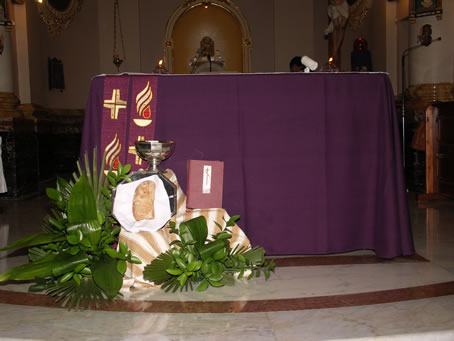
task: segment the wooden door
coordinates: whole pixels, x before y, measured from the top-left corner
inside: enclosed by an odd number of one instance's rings
[[[440,103],[433,106],[438,110],[439,143],[438,154],[438,173],[439,191],[440,193],[454,195],[454,102],[448,102],[444,103]]]
[[[435,197],[433,198],[438,198],[438,195],[445,195],[454,196],[454,102],[433,103],[426,111],[426,193]]]

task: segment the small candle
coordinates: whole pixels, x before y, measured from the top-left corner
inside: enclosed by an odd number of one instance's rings
[[[163,60],[161,60],[163,59],[159,60],[158,64],[154,70],[153,69],[153,73],[157,73],[164,74],[168,73],[168,72],[164,65],[163,64]]]

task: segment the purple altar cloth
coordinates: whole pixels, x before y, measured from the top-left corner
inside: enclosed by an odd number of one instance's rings
[[[239,224],[254,245],[263,246],[269,255],[310,254],[330,254],[362,249],[375,250],[377,256],[385,258],[414,254],[414,249],[406,196],[401,158],[401,145],[392,89],[387,73],[296,73],[288,74],[159,75],[154,139],[177,141],[175,154],[161,166],[174,170],[182,188],[186,189],[186,163],[188,159],[224,160],[224,207],[230,215],[241,215]],[[100,142],[104,76],[94,77],[87,107],[81,152],[89,151]],[[144,77],[144,74],[121,77]]]

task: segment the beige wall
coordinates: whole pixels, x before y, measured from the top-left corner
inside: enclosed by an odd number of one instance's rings
[[[141,36],[148,34],[147,30],[141,31],[139,16],[141,10],[139,0],[120,0],[119,5],[125,52],[126,57],[120,67],[120,72],[141,72]],[[116,67],[113,63],[113,23],[114,9],[112,0],[91,0],[95,5],[97,2],[96,11],[97,15],[96,19],[93,23],[98,32],[99,40],[96,47],[99,58],[99,67],[98,74],[110,74],[118,72]],[[120,36],[119,24],[117,20],[117,51],[123,60],[123,51]]]
[[[324,31],[328,24],[327,5],[327,1],[323,0],[319,0],[317,1],[313,1],[313,26],[312,33],[313,31],[314,53],[314,59],[318,61],[320,66],[327,62],[328,58],[328,41],[324,37]]]
[[[314,6],[312,0],[276,0],[274,5],[275,37],[275,66],[274,70],[278,72],[289,72],[289,62],[291,58],[297,55],[301,56],[306,55],[314,59],[314,36],[313,32],[314,20],[313,10]]]

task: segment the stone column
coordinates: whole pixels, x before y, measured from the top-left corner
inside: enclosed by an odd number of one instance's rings
[[[11,117],[18,116],[17,106],[19,102],[17,98],[14,94],[13,61],[13,57],[11,39],[11,30],[4,26],[0,26],[0,34],[2,38],[3,46],[3,50],[0,56],[0,117]]]

